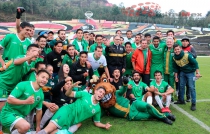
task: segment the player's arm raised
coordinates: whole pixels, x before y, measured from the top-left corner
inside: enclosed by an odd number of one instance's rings
[[[66,91],[65,95],[69,97],[74,97],[75,93],[76,92],[72,91],[73,88],[77,86],[82,82],[80,81],[75,82],[77,83],[72,84],[70,88]]]

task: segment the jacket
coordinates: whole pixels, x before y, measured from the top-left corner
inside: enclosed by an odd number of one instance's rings
[[[70,75],[72,78],[74,82],[80,81],[83,82],[79,85],[85,85],[86,83],[86,77],[83,76],[83,73],[87,72],[87,70],[89,70],[89,79],[92,79],[93,71],[92,67],[88,69],[86,63],[84,68],[82,65],[81,67],[80,63],[80,60],[79,60],[74,63],[72,65],[70,69]]]
[[[125,48],[123,46],[119,45],[118,46],[116,45],[111,45],[108,47],[106,47],[105,52],[106,50],[107,58],[107,64],[110,66],[123,66],[121,67],[126,68],[126,55]]]
[[[136,49],[133,54],[132,59],[131,61],[135,63],[135,70],[143,74],[150,74],[151,60],[152,55],[150,50],[148,49],[147,53],[147,57],[146,68],[144,66],[144,55],[142,51],[143,50],[137,49]]]

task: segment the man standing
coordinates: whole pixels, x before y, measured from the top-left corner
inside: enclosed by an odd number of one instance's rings
[[[150,81],[150,72],[151,60],[152,54],[150,50],[148,48],[147,40],[145,39],[143,39],[139,42],[141,43],[141,47],[136,49],[134,52],[134,53],[131,60],[132,61],[132,65],[135,71],[139,72],[141,74],[142,78],[142,82],[146,83],[149,87]]]
[[[32,43],[26,38],[28,37],[31,29],[31,24],[27,22],[22,22],[20,25],[20,32],[16,34],[7,34],[4,38],[0,43],[0,50],[4,48],[3,57],[2,55],[3,60],[10,60],[15,58],[20,55],[25,55],[27,50],[27,47]]]
[[[100,77],[98,70],[99,66],[101,68],[103,67],[108,78],[109,80],[110,78],[110,76],[109,71],[107,67],[107,64],[106,59],[104,55],[102,55],[102,46],[96,46],[95,51],[94,53],[88,53],[88,60],[90,63],[92,67],[94,74],[95,75],[99,77]]]
[[[172,37],[174,40],[174,44],[178,44],[178,45],[182,46],[182,45],[181,41],[176,39],[175,36],[175,34],[173,30],[168,30],[166,34],[168,38],[169,37]]]
[[[166,47],[166,44],[160,44],[159,41],[160,43],[160,38],[156,36],[153,39],[153,44],[150,45],[149,48],[152,54],[151,64],[150,75],[150,79],[154,79],[154,72],[158,70],[163,74],[164,70],[163,72],[164,67],[163,69],[164,57],[163,59],[164,55],[164,51]]]
[[[89,44],[88,43],[83,37],[83,30],[81,29],[77,29],[76,34],[76,38],[70,43],[75,46],[75,50],[77,51],[77,54],[79,54],[79,52],[84,51],[88,51]]]
[[[103,55],[105,56],[106,52],[105,54],[105,48],[106,48],[105,44],[101,43],[103,42],[103,36],[101,35],[96,35],[95,38],[95,43],[90,46],[89,52],[94,52],[97,46],[101,46],[102,48]]]
[[[41,87],[42,87],[46,84],[47,84],[49,78],[49,74],[46,70],[41,70],[37,72],[36,81],[33,82],[29,81],[21,82],[17,84],[17,85],[14,89],[9,96],[6,104],[3,108],[1,114],[1,121],[3,126],[10,128],[11,134],[23,133],[27,133],[30,128],[30,124],[24,119],[23,118],[29,114],[35,107],[36,109],[36,132],[40,131],[40,123],[42,115],[42,103],[44,99],[44,96]]]
[[[58,37],[55,39],[51,41],[50,40],[50,45],[52,49],[53,49],[53,48],[55,45],[57,41],[61,41],[63,46],[63,49],[66,50],[67,49],[67,45],[71,43],[70,42],[67,38],[66,40],[66,31],[62,29],[60,31],[59,29],[57,35],[58,33]]]
[[[130,42],[131,44],[134,43],[134,39],[132,37],[132,32],[133,31],[130,30],[126,31],[126,37],[124,37],[124,42]]]
[[[136,36],[135,34],[135,41],[136,42],[132,43],[132,47],[133,51],[134,51],[141,46],[140,42],[141,40],[141,36],[137,34]]]
[[[123,46],[119,45],[120,39],[120,35],[119,37],[118,35],[114,37],[114,44],[112,45],[108,45],[107,43],[107,46],[105,50],[107,55],[107,60],[109,72],[109,74],[113,74],[113,72],[115,69],[119,69],[121,73],[121,77],[122,75],[125,71],[126,65],[126,55],[125,48]]]
[[[157,31],[156,32],[156,37],[157,35],[160,39],[160,43],[166,43],[166,40],[163,39],[163,36],[161,31],[159,30]]]
[[[175,54],[173,60],[174,60],[174,64],[175,80],[176,82],[180,81],[180,96],[178,101],[173,104],[185,104],[184,97],[185,89],[185,85],[187,84],[189,88],[191,95],[191,110],[194,111],[196,110],[196,98],[195,83],[195,79],[200,78],[201,76],[199,70],[198,64],[194,57],[189,53],[185,53],[179,45],[174,45],[174,52]],[[177,74],[178,70],[180,70],[180,79],[178,79]],[[196,76],[195,74],[196,71]]]

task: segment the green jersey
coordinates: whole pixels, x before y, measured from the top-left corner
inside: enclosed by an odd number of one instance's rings
[[[152,87],[152,86],[156,88],[157,88],[160,93],[165,93],[168,88],[170,87],[167,82],[166,83],[163,79],[159,85],[158,83],[157,85],[156,80],[152,80],[150,84],[150,87]]]
[[[174,51],[172,47],[169,51],[167,47],[164,51],[164,74],[172,74],[173,76],[173,63]]]
[[[146,91],[146,88],[148,88],[147,84],[146,84],[140,81],[137,85],[133,80],[130,80],[128,84],[129,85],[133,86],[132,87],[132,94],[134,94],[135,98],[139,100],[142,100],[144,91]]]
[[[31,43],[27,38],[24,40],[23,41],[19,39],[18,35],[16,34],[7,34],[4,39],[0,42],[0,46],[4,48],[4,52],[2,58],[5,60],[6,59],[10,60],[15,58],[20,55],[25,55],[27,50],[27,48]]]
[[[135,50],[142,45],[139,44],[138,46],[135,42],[131,44],[132,49]]]
[[[158,44],[160,45],[156,48],[152,43],[151,45],[150,43],[149,48],[152,54],[152,58],[151,62],[152,66],[154,64],[158,65],[156,64],[163,64],[163,59],[164,61],[163,55],[164,57],[164,51],[166,47],[166,44]]]
[[[12,92],[11,91],[10,97],[12,97],[16,98],[20,100],[26,100],[28,97],[33,96],[34,96],[34,103],[32,104],[22,104],[18,105],[10,104],[7,102],[2,111],[12,112],[13,113],[19,115],[27,116],[31,111],[32,110],[35,108],[38,110],[41,110],[42,108],[42,104],[44,97],[41,87],[39,90],[35,90],[31,81],[25,81],[17,84],[17,85]]]
[[[96,45],[97,47],[98,45],[99,44],[95,43],[91,45],[89,49],[89,52],[95,52]],[[102,52],[104,56],[106,55],[105,48],[107,47],[103,44],[101,44],[102,48]]]
[[[88,51],[89,47],[89,45],[87,41],[82,38],[82,40],[80,41],[76,38],[70,43],[73,44],[75,46],[75,50],[77,50],[79,52],[84,51]]]
[[[26,61],[23,63],[19,65],[15,65],[13,60],[13,62],[6,71],[5,71],[1,73],[0,82],[0,87],[1,87],[0,89],[1,91],[6,90],[9,92],[11,92],[14,88],[21,80],[23,76],[27,74],[30,70],[31,69],[31,65]],[[24,56],[26,55],[21,55],[17,57],[17,59],[20,58],[26,57]]]
[[[59,36],[58,38],[55,39],[51,41],[50,42],[49,44],[52,49],[55,45],[57,41],[62,41],[63,49],[66,50],[68,44],[70,44],[70,41],[67,39],[63,40],[65,41],[60,40]],[[48,49],[49,50],[44,50],[44,51],[49,53],[50,50]]]
[[[44,59],[39,57],[37,58],[36,59],[36,60],[31,62],[31,67],[34,68],[35,68],[35,64],[40,61],[44,61]]]
[[[97,104],[93,104],[93,100],[92,102],[93,96],[87,92],[83,91],[77,91],[79,92],[75,92],[75,98],[77,98],[77,100],[73,103],[62,107],[56,112],[51,121],[55,122],[55,123],[61,127],[61,129],[67,129],[71,126],[75,124],[77,124],[91,117],[93,117],[94,122],[100,122],[101,113],[101,109],[99,103]]]
[[[133,67],[132,64],[131,60],[132,58],[133,52],[128,53],[130,54],[126,54],[126,70],[124,74],[122,75],[127,75],[131,76],[132,74]]]
[[[77,56],[71,57],[67,54],[66,53],[63,59],[62,64],[68,64],[69,67],[72,67],[70,66],[80,58]]]

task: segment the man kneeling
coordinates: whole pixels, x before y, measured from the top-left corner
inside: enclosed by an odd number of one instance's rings
[[[36,77],[36,81],[32,82],[30,81],[26,81],[18,83],[14,90],[12,91],[7,100],[6,104],[3,108],[1,114],[1,119],[2,125],[6,127],[10,127],[11,134],[23,134],[27,133],[30,128],[30,124],[23,118],[26,116],[35,108],[36,108],[36,131],[40,131],[40,124],[42,113],[42,103],[44,99],[44,96],[41,87],[42,87],[46,84],[47,84],[49,78],[49,74],[48,72],[44,70],[40,70],[39,72],[38,70]]]
[[[143,82],[141,82],[141,77],[139,72],[135,71],[133,73],[133,80],[129,80],[127,94],[126,92],[126,97],[132,101],[136,100],[136,99],[141,101],[148,102],[146,103],[152,104],[152,94],[153,90],[152,90]]]
[[[150,85],[151,89],[155,90],[155,99],[160,108],[162,113],[165,112],[171,112],[169,108],[171,100],[171,95],[174,91],[174,90],[168,83],[163,80],[162,79],[162,73],[159,71],[155,71],[154,76],[155,76],[155,80],[151,81]],[[164,108],[163,104],[167,104],[166,105]]]

